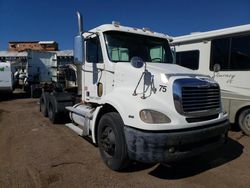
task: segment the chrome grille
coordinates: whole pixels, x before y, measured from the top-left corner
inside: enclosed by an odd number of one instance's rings
[[[183,115],[184,115],[189,118],[202,117],[214,115],[219,113],[221,109],[220,89],[219,85],[215,82],[209,81],[211,82],[209,82],[205,80],[194,78],[189,78],[185,79],[178,79],[174,81],[173,88],[173,94],[175,107],[178,112]]]
[[[204,87],[195,86],[197,87],[182,87],[182,107],[184,112],[187,113],[191,112],[208,110],[220,108],[220,90],[218,86],[207,86],[203,88]]]

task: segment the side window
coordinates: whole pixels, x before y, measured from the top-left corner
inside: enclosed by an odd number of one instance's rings
[[[234,37],[232,38],[230,60],[230,70],[250,70],[250,36],[240,36],[238,37]]]
[[[164,62],[165,51],[162,46],[163,45],[158,45],[160,46],[156,46],[150,49],[150,57],[152,62]]]
[[[129,61],[129,52],[127,48],[117,47],[115,47],[109,46],[109,53],[110,53],[109,55],[112,61]]]
[[[213,71],[213,68],[214,64],[220,64],[221,68],[221,70],[228,71],[246,70],[250,70],[250,36],[236,36],[234,37],[218,39],[213,40],[211,44],[211,55],[210,70]]]
[[[210,70],[213,71],[213,67],[215,64],[219,64],[221,66],[221,70],[229,70],[229,54],[230,48],[229,50],[230,44],[230,38],[221,38],[223,39],[218,39],[212,40],[211,45],[211,53],[210,66]]]
[[[87,62],[92,63],[103,63],[103,58],[101,50],[100,42],[98,38],[96,36],[95,38],[87,39],[86,42],[86,58]]]
[[[189,51],[177,52],[176,55],[176,64],[177,64],[184,67],[194,70],[197,70],[199,67],[199,50],[191,50],[193,51]]]

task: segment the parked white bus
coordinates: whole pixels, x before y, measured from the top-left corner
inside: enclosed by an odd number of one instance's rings
[[[224,108],[227,112],[231,123],[238,123],[241,129],[245,134],[250,135],[250,24],[240,26],[217,30],[212,31],[195,33],[188,35],[177,37],[175,37],[171,46],[175,46],[176,54],[176,63],[180,65],[194,70],[200,73],[209,75],[219,82],[222,92],[222,99]],[[219,67],[219,71],[214,72],[214,67]]]

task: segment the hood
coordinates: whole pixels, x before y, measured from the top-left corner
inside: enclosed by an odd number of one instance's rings
[[[145,65],[147,66],[147,70],[153,74],[157,75],[158,74],[164,74],[167,76],[193,76],[193,75],[197,76],[198,74],[194,71],[190,69],[180,66],[176,64],[158,63],[152,63],[150,62]],[[131,73],[142,73],[144,70],[144,66],[140,68],[135,68],[128,62],[117,62],[115,65],[115,72],[119,74],[123,74],[123,73],[128,71]]]
[[[195,77],[200,76],[204,77],[204,75],[199,75],[194,71],[175,64],[152,63],[151,63],[146,63],[147,69],[150,74],[146,74],[151,78],[153,76],[156,83],[158,81],[159,83],[162,82],[166,83],[168,81],[165,81],[171,77]],[[115,81],[117,85],[123,84],[127,85],[131,85],[135,87],[137,82],[140,80],[145,67],[144,66],[140,68],[134,68],[130,63],[126,62],[127,63],[121,62],[119,62],[115,64]]]
[[[177,64],[173,64],[157,63],[147,63],[147,68],[148,70],[153,72],[156,73],[173,74],[196,74],[198,73],[194,73],[196,72],[192,70],[178,65]]]

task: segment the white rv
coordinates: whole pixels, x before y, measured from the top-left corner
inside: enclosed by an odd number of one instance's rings
[[[11,68],[11,63],[9,62],[0,62],[0,90],[1,94],[3,92],[12,92],[13,86],[13,76]]]
[[[250,24],[218,30],[191,34],[174,38],[172,45],[175,46],[176,54],[176,63],[180,65],[194,70],[200,73],[209,75],[219,82],[222,92],[222,98],[224,109],[228,112],[230,121],[232,123],[238,123],[240,127],[245,134],[250,135]],[[214,71],[214,67],[219,67],[220,70]]]

